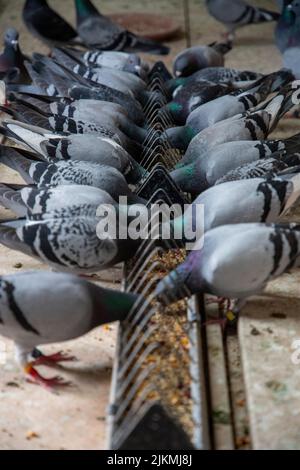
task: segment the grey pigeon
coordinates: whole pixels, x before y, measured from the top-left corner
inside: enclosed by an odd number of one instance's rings
[[[63,63],[61,64],[52,58],[44,56],[38,53],[33,53],[33,62],[34,68],[42,74],[44,70],[48,70],[55,74],[55,76],[60,75],[63,77],[68,74],[67,69],[71,72],[71,77],[75,80],[81,77],[89,82],[93,82],[98,84],[107,85],[126,94],[138,97],[146,88],[146,83],[139,77],[131,73],[102,66],[88,66],[80,64],[71,65],[69,69],[68,63]]]
[[[128,72],[121,71],[106,67],[100,66],[89,67],[84,65],[76,65],[72,70],[74,73],[88,80],[97,84],[108,85],[115,89],[120,91],[126,94],[130,94],[138,98],[140,93],[146,90],[146,83],[139,77],[135,75]]]
[[[99,188],[85,185],[70,184],[47,188],[40,188],[28,186],[16,185],[10,185],[1,183],[0,186],[0,202],[2,206],[13,211],[17,216],[24,217],[34,215],[42,215],[58,210],[73,206],[81,205],[96,206],[103,204],[115,205],[117,203],[110,194],[104,190]]]
[[[226,43],[216,43],[206,46],[196,46],[186,49],[178,54],[173,61],[173,72],[176,77],[183,77],[188,76],[199,70],[209,67],[224,67],[224,55],[232,49],[232,44],[228,42]]]
[[[204,81],[193,83],[183,87],[179,87],[173,97],[174,98],[160,109],[160,114],[165,115],[171,115],[173,123],[184,125],[190,113],[195,109],[205,103],[222,96],[226,95],[236,89],[230,84],[216,84],[216,83],[202,80]]]
[[[0,128],[0,132],[16,142],[16,143],[21,144],[31,151],[36,152],[44,161],[53,162],[53,158],[58,160],[85,161],[99,163],[111,166],[117,169],[126,177],[128,181],[133,183],[139,180],[145,174],[145,170],[117,143],[112,139],[90,135],[77,135],[61,136],[48,132],[43,129],[37,128],[13,121],[4,123],[4,128]],[[11,149],[10,154],[17,152],[15,148],[13,152]],[[1,155],[3,148],[1,146]]]
[[[75,100],[70,103],[54,102],[50,103],[49,107],[50,113],[71,118],[77,121],[86,119],[85,120],[99,124],[103,123],[103,119],[101,122],[101,115],[116,116],[116,123],[119,124],[122,119],[127,118],[128,120],[128,115],[125,108],[117,104],[106,101],[92,100]],[[99,115],[100,115],[100,119],[98,120]]]
[[[202,154],[193,162],[184,166],[181,164],[171,172],[171,176],[182,191],[197,194],[214,185],[221,178],[225,175],[243,165],[256,164],[276,155],[276,159],[289,166],[296,166],[298,162],[296,155],[293,159],[293,154],[300,149],[300,134],[284,140],[270,140],[252,141],[250,140],[226,142],[212,147]]]
[[[278,221],[279,218],[285,214],[300,197],[300,174],[296,173],[270,178],[254,178],[245,180],[229,181],[209,188],[196,198],[181,219],[175,219],[174,224],[184,224],[187,219],[193,216],[193,206],[203,205],[204,209],[204,231],[206,232],[218,226],[232,224],[259,222],[265,222],[272,223]]]
[[[156,289],[156,295],[163,303],[171,303],[184,297],[197,293],[209,293],[217,296],[235,299],[243,299],[262,292],[268,281],[276,278],[294,266],[300,253],[300,232],[297,227],[286,225],[271,225],[252,223],[244,224],[224,225],[208,231],[204,236],[205,242],[201,238],[185,261],[167,276],[161,280]]]
[[[169,48],[153,41],[134,34],[118,25],[107,17],[102,15],[94,6],[90,0],[75,0],[77,19],[77,30],[80,36],[88,46],[104,50],[115,50],[134,51],[147,52],[155,54],[168,54]]]
[[[17,361],[28,377],[35,382],[49,389],[69,384],[60,377],[44,378],[35,367],[42,365],[52,365],[61,363],[77,359],[60,352],[46,356],[36,347],[45,344],[66,341],[80,337],[102,324],[124,320],[137,300],[137,295],[103,288],[78,277],[68,274],[38,271],[30,271],[0,277],[0,334],[14,341]]]
[[[243,71],[236,69],[232,68],[220,67],[208,67],[198,71],[187,77],[183,77],[171,79],[165,83],[166,90],[170,93],[174,93],[176,89],[199,82],[206,81],[217,83],[247,82],[250,81],[257,80],[263,76],[261,73],[250,71]]]
[[[84,274],[93,273],[111,267],[132,257],[140,244],[140,240],[124,239],[118,237],[118,231],[115,227],[111,228],[117,233],[108,233],[104,230],[102,222],[107,226],[107,221],[104,214],[107,210],[107,204],[83,204],[68,206],[39,214],[28,215],[26,219],[19,219],[0,223],[0,242],[9,248],[20,251],[30,256],[37,258],[56,270]],[[47,190],[47,194],[51,191],[57,193],[62,187]],[[87,187],[91,190],[101,191],[99,189]],[[99,214],[101,207],[104,211]]]
[[[127,118],[123,113],[104,105],[102,111],[97,113],[92,107],[88,108],[86,112],[78,110],[76,113],[76,108],[71,105],[61,105],[61,103],[52,103],[49,114],[42,113],[32,105],[18,101],[0,107],[0,110],[19,120],[31,125],[40,127],[58,133],[62,132],[69,133],[91,133],[101,135],[119,135],[123,142],[131,142],[134,147],[134,140],[143,144],[149,131],[136,125]]]
[[[156,93],[146,90],[146,84],[138,77],[132,74],[125,72],[119,72],[112,69],[102,67],[97,74],[97,70],[89,70],[86,66],[76,65],[74,70],[70,70],[53,60],[40,54],[35,53],[32,63],[24,62],[33,83],[33,87],[26,91],[38,93],[42,93],[50,96],[65,97],[69,97],[70,90],[73,86],[82,85],[88,88],[101,86],[110,87],[120,93],[130,98],[138,100],[144,107],[152,97],[160,97],[159,91]]]
[[[23,13],[23,20],[29,31],[40,40],[50,46],[62,44],[78,44],[83,42],[79,38],[77,33],[69,23],[68,23],[52,9],[48,5],[46,0],[26,0],[24,4]]]
[[[35,184],[39,187],[45,187],[56,186],[60,184],[81,184],[98,187],[104,189],[108,187],[108,192],[113,191],[115,195],[115,184],[111,186],[112,182],[109,177],[109,173],[113,176],[113,180],[118,184],[117,191],[125,191],[125,179],[127,178],[131,183],[135,179],[131,176],[134,171],[130,168],[130,161],[126,169],[120,166],[117,168],[99,163],[86,161],[72,160],[64,160],[52,159],[52,162],[39,161],[35,154],[16,148],[0,145],[0,162],[4,164],[15,171],[17,171],[27,184]],[[118,171],[123,169],[124,173]],[[139,177],[142,178],[142,172]]]
[[[104,152],[109,151],[119,156],[131,154],[138,156],[142,149],[141,145],[126,136],[119,130],[110,131],[108,128],[89,123],[82,123],[59,116],[52,120],[53,126],[62,130],[60,134],[39,127],[26,124],[23,122],[8,120],[2,123],[0,130],[1,134],[13,140],[22,144],[39,153],[42,153],[45,157],[50,156],[58,158],[69,158],[79,160],[100,161]],[[59,152],[61,152],[61,157],[55,152],[48,155],[48,143],[55,147],[60,147]],[[79,146],[74,152],[70,153],[68,148],[73,142],[77,142]],[[63,141],[68,143],[67,148],[60,149],[61,139],[67,139]],[[67,129],[71,129],[74,132],[66,134]],[[86,153],[88,149],[92,153]]]
[[[95,100],[106,101],[118,104],[127,110],[128,116],[131,120],[137,124],[143,124],[145,121],[145,116],[143,112],[141,104],[135,99],[108,86],[100,85],[98,83],[97,88],[93,88],[76,85],[70,88],[68,93],[70,97],[74,100],[84,100],[82,99]]]
[[[204,129],[211,126],[223,120],[244,112],[256,106],[267,98],[268,94],[276,91],[294,79],[293,75],[288,71],[282,70],[271,74],[257,81],[254,87],[244,91],[236,91],[209,101],[201,105],[192,111],[187,118],[185,126],[166,129],[165,134],[168,140],[177,148],[185,150],[192,138]]]
[[[124,176],[116,169],[110,166],[98,164],[92,164],[88,162],[66,162],[64,161],[55,163],[37,162],[32,162],[28,161],[26,169],[24,162],[22,166],[22,172],[27,179],[35,179],[34,183],[39,189],[47,188],[64,187],[70,185],[70,195],[74,189],[78,191],[77,198],[86,191],[89,193],[89,186],[93,189],[99,189],[105,191],[117,202],[120,196],[126,196],[128,200],[128,204],[137,203],[145,203],[145,201],[132,193]],[[77,185],[83,185],[82,189]],[[67,203],[63,197],[63,201]],[[72,203],[72,196],[70,201]]]
[[[144,120],[136,119],[132,119],[132,115],[126,107],[116,103],[104,100],[84,99],[74,100],[65,98],[61,99],[56,99],[52,97],[41,96],[35,95],[35,96],[12,92],[7,92],[7,100],[10,104],[15,103],[26,106],[39,113],[46,116],[50,116],[53,114],[63,115],[67,117],[74,118],[76,121],[85,119],[96,123],[99,114],[117,114],[127,118],[129,122],[133,122],[138,125],[144,124]]]
[[[236,29],[241,27],[265,22],[276,21],[279,19],[279,13],[262,8],[255,7],[241,0],[206,0],[206,3],[208,11],[215,19],[225,25],[226,29],[227,29],[229,38],[233,39],[235,34]]]
[[[85,52],[82,52],[75,49],[67,48],[55,48],[52,53],[54,58],[58,60],[58,58],[65,58],[69,57],[79,63],[89,66],[102,66],[135,74],[141,76],[142,78],[146,78],[149,71],[149,67],[148,63],[142,60],[137,54],[118,51],[111,51],[89,50]]]

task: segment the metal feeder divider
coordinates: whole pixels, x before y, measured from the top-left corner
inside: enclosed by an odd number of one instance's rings
[[[161,343],[152,338],[158,330],[166,328],[164,324],[153,323],[153,317],[162,307],[158,302],[154,305],[152,292],[159,279],[157,271],[163,267],[156,257],[171,250],[183,248],[177,241],[149,238],[143,241],[133,259],[124,266],[123,290],[141,294],[125,321],[118,326],[117,347],[113,370],[109,411],[109,448],[117,450],[152,450],[207,449],[211,448],[211,424],[209,420],[209,397],[207,392],[209,388],[205,342],[205,331],[201,326],[201,318],[200,314],[203,310],[203,299],[192,298],[183,301],[186,312],[186,332],[189,343],[189,348],[174,348],[173,354],[177,356],[179,365],[188,362],[190,384],[189,388],[191,404],[190,417],[192,424],[192,431],[187,431],[176,415],[176,405],[164,404],[164,391],[161,387],[161,376],[159,367],[149,359],[157,354]],[[161,136],[165,129],[174,125],[170,115],[161,108],[167,103],[164,82],[171,77],[163,63],[157,62],[150,73],[148,88],[152,95],[144,109],[147,122],[150,130],[143,144],[144,149],[140,163],[151,173],[140,183],[136,193],[148,200],[148,204],[183,204],[187,201],[169,175],[167,170],[173,167],[181,156]],[[179,345],[181,337],[175,337]]]

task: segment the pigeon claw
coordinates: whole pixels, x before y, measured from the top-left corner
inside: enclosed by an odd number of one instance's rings
[[[24,367],[25,372],[27,375],[27,380],[31,383],[32,383],[43,386],[45,388],[50,391],[59,387],[63,387],[70,386],[72,382],[65,381],[62,377],[58,376],[50,377],[52,378],[45,378],[34,368],[32,363],[31,363]]]
[[[70,356],[61,351],[58,352],[50,355],[45,355],[41,353],[32,363],[33,366],[43,365],[47,365],[49,366],[58,364],[62,362],[76,362],[77,358],[74,356]]]

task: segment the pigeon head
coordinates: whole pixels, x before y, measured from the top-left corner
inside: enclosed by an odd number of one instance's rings
[[[173,101],[169,103],[167,103],[164,107],[163,106],[159,112],[159,114],[161,114],[166,113],[167,115],[170,114],[176,122],[178,117],[179,118],[183,110],[183,105],[177,102]]]
[[[287,13],[293,13],[297,18],[300,14],[300,1],[298,0],[294,0],[294,1],[290,3],[290,4],[286,6],[286,9]]]
[[[95,7],[90,0],[75,0],[75,3],[77,15],[78,22],[79,21],[90,16],[100,16],[99,12]]]
[[[186,53],[181,54],[175,59],[173,67],[174,75],[177,77],[186,77],[193,74],[195,71],[199,70],[199,67],[197,58],[196,54],[188,51],[184,52]]]
[[[184,298],[190,296],[196,292],[204,291],[205,284],[198,272],[197,280],[193,274],[193,272],[199,271],[193,267],[196,266],[200,266],[201,258],[201,250],[192,251],[185,261],[174,270],[172,271],[158,283],[154,293],[155,297],[164,305],[168,305]]]
[[[191,141],[195,136],[197,134],[191,126],[185,125],[187,126],[180,126],[167,129],[164,133],[165,137],[173,148],[177,148],[182,150],[186,150],[188,146]]]
[[[18,44],[19,34],[17,30],[13,28],[8,28],[5,33],[4,36],[4,44],[7,46],[13,46],[15,50],[16,48],[17,50]]]
[[[179,87],[181,87],[187,84],[187,78],[185,77],[180,77],[182,78],[171,79],[166,82],[165,83],[165,88],[166,92],[171,94]]]
[[[190,163],[192,164],[179,167],[174,169],[170,174],[173,180],[183,192],[191,193],[199,195],[198,194],[206,189],[208,185],[206,178],[197,170],[197,162]]]

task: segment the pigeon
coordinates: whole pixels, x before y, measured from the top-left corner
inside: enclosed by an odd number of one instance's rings
[[[171,79],[166,82],[165,86],[167,93],[176,93],[176,89],[199,82],[207,81],[212,82],[218,84],[222,83],[249,82],[257,80],[263,76],[262,74],[256,72],[250,71],[241,71],[236,69],[223,67],[208,67],[197,71],[187,77],[183,77]]]
[[[130,175],[132,172],[129,161],[128,167],[123,168],[119,159],[108,163],[115,163],[115,166],[110,164],[110,166],[96,162],[72,160],[64,160],[52,159],[51,163],[39,160],[36,154],[18,148],[0,145],[0,162],[15,171],[17,171],[27,184],[35,184],[39,187],[51,187],[61,184],[84,184],[101,188],[103,178],[106,178],[106,169],[109,168],[118,180],[120,174],[120,190],[124,185],[124,178],[133,184],[133,179]],[[139,179],[148,175],[145,171],[143,176],[142,172]],[[105,185],[109,186],[109,182],[104,180]],[[119,171],[123,169],[123,173]]]
[[[265,158],[267,159],[256,161],[258,162],[247,163],[236,168],[230,171],[225,175],[221,178],[218,179],[215,183],[215,185],[226,183],[229,181],[234,181],[260,177],[271,178],[275,176],[282,176],[287,172],[294,173],[298,172],[299,166],[300,161],[299,154],[296,154],[286,159],[289,160],[295,160],[298,165],[289,165],[286,161],[279,158]]]
[[[213,82],[204,81],[200,81],[177,89],[176,94],[170,102],[163,106],[159,112],[160,115],[170,115],[173,122],[179,125],[184,125],[190,113],[195,109],[205,103],[224,95],[228,94],[234,90],[233,86],[226,84],[217,84]]]
[[[275,41],[278,48],[282,53],[287,49],[290,48],[298,47],[300,43],[300,35],[299,14],[300,12],[298,2],[297,0],[296,1],[284,0],[282,5],[281,14],[276,26],[275,31]]]
[[[71,384],[58,377],[44,378],[35,367],[42,365],[53,365],[62,362],[73,361],[77,359],[60,352],[46,356],[37,347],[41,345],[71,340],[79,337],[102,324],[124,320],[138,299],[137,295],[127,292],[125,293],[104,288],[73,275],[69,274],[38,271],[27,271],[22,273],[0,276],[0,334],[14,341],[17,362],[28,377],[36,383],[50,389]]]
[[[89,181],[77,181],[70,172],[68,181],[66,173],[56,168],[54,170],[57,176],[56,181],[51,185],[44,185],[40,184],[36,186],[18,185],[4,183],[0,183],[0,202],[2,206],[13,211],[17,216],[24,217],[28,214],[41,214],[64,208],[68,206],[83,204],[97,205],[104,204],[109,204],[117,207],[115,204],[120,202],[120,206],[134,204],[141,205],[147,202],[131,192],[121,175],[116,170],[109,167],[102,167],[102,178],[98,178],[97,185],[88,185]]]
[[[62,48],[55,48],[52,52],[53,57],[58,60],[58,57],[63,57],[66,59],[69,57],[81,64],[84,64],[88,66],[102,66],[135,74],[141,76],[141,78],[146,79],[149,71],[149,67],[148,63],[142,60],[137,54],[118,51],[111,51],[89,50],[85,52],[82,52],[75,49],[60,47]]]
[[[142,125],[145,121],[145,116],[143,112],[141,104],[135,99],[108,86],[100,85],[98,83],[97,88],[90,88],[82,86],[74,86],[69,89],[69,96],[74,100],[81,100],[86,99],[91,100],[107,101],[118,104],[127,110],[128,116],[131,120],[137,124]]]
[[[169,53],[169,48],[154,41],[136,35],[118,25],[107,17],[102,15],[95,7],[90,0],[75,0],[77,19],[77,30],[80,36],[86,44],[90,47],[103,50],[111,50],[133,52],[142,52],[165,55]]]
[[[214,146],[222,143],[243,140],[263,140],[273,131],[281,117],[294,106],[294,99],[297,94],[297,88],[293,84],[286,87],[268,102],[262,105],[260,109],[249,114],[235,116],[226,120],[221,121],[212,126],[205,129],[195,136],[190,143],[185,154],[179,162],[179,166],[183,166],[194,161]]]
[[[242,0],[206,0],[206,5],[209,13],[218,21],[225,25],[228,32],[228,38],[232,40],[235,36],[236,29],[253,24],[257,24],[265,22],[276,21],[280,18],[279,13],[250,5]]]
[[[289,210],[300,197],[300,173],[292,173],[285,175],[266,178],[262,177],[225,182],[214,186],[208,189],[196,198],[184,214],[184,216],[173,220],[174,224],[182,226],[189,218],[193,218],[194,210],[194,206],[204,205],[204,224],[203,228],[205,232],[222,225],[261,222],[271,223],[275,222]]]
[[[284,70],[275,72],[258,80],[253,88],[243,91],[237,91],[230,93],[209,101],[199,106],[191,112],[187,118],[185,126],[170,128],[165,132],[166,138],[171,141],[173,146],[182,150],[186,149],[192,138],[204,129],[213,125],[223,120],[244,112],[256,106],[267,98],[268,94],[273,93],[294,79],[294,77],[289,71]]]
[[[286,171],[293,172],[297,172],[299,168],[300,160],[300,154],[295,154],[285,159],[275,158],[274,157],[265,159],[250,163],[245,164],[230,171],[225,175],[217,180],[214,185],[216,185],[231,181],[241,180],[260,177],[264,177],[267,178],[277,176],[275,175],[282,176]],[[293,164],[295,162],[295,167]],[[288,163],[293,162],[292,164]]]
[[[28,214],[27,218],[23,218],[1,222],[0,227],[0,243],[9,248],[23,253],[38,259],[56,270],[61,271],[82,274],[94,273],[112,267],[117,264],[129,260],[135,253],[142,240],[134,240],[129,237],[119,237],[118,227],[115,223],[117,217],[117,209],[114,204],[100,203],[93,200],[90,204],[84,203],[69,205],[46,212],[42,208],[42,213],[32,215]],[[46,190],[47,194],[62,191],[66,188],[70,192],[70,185]],[[90,190],[100,192],[97,188],[86,187]],[[116,216],[108,222],[109,215]],[[123,235],[123,225],[120,231]],[[83,187],[79,186],[81,192]]]
[[[46,115],[38,110],[34,105],[30,105],[20,100],[15,100],[15,102],[5,106],[0,106],[0,110],[20,121],[58,133],[63,132],[76,134],[79,133],[94,133],[102,135],[108,133],[115,135],[120,134],[120,139],[125,142],[128,137],[143,144],[148,134],[147,129],[142,128],[129,121],[123,112],[119,112],[115,109],[113,110],[108,106],[103,106],[103,110],[99,113],[88,107],[86,112],[75,112],[75,106],[65,105],[60,106],[56,103],[50,105],[50,113]]]
[[[23,9],[23,20],[26,26],[31,33],[49,46],[64,44],[81,44],[82,42],[79,38],[77,32],[61,17],[53,10],[49,6],[46,0],[26,0]]]
[[[98,137],[94,135],[85,135],[77,134],[66,136],[61,136],[15,121],[3,123],[3,127],[0,127],[0,133],[13,140],[17,143],[25,146],[27,150],[36,152],[41,159],[50,163],[54,160],[94,162],[93,163],[108,165],[115,168],[123,174],[129,183],[136,183],[147,174],[143,168],[117,143],[111,139],[103,137]],[[16,158],[22,151],[21,156],[24,156],[24,152],[19,149],[15,149],[9,148],[9,154],[6,147],[0,146],[0,158],[7,156],[6,162]],[[30,154],[28,158],[32,158]]]
[[[43,216],[43,214],[73,206],[84,205],[98,206],[102,204],[116,205],[115,199],[105,190],[90,186],[74,184],[70,182],[66,185],[62,184],[58,186],[47,188],[40,188],[21,185],[8,184],[0,183],[0,202],[2,206],[12,211],[20,217],[24,217],[34,215],[38,215]]]
[[[300,247],[300,234],[299,227],[295,225],[272,225],[261,223],[223,225],[208,231],[197,243],[185,261],[160,281],[156,288],[155,295],[163,304],[168,304],[190,295],[198,293],[209,293],[217,296],[235,299],[243,299],[262,292],[268,281],[276,278],[296,265]]]
[[[232,42],[227,42],[225,43],[213,43],[207,46],[195,46],[184,50],[176,56],[173,62],[173,72],[176,77],[185,77],[191,75],[195,72],[204,68],[211,67],[224,67],[224,55],[232,49]]]
[[[88,69],[84,66],[76,65],[74,70],[70,70],[57,63],[52,59],[42,56],[39,54],[34,54],[34,61],[30,64],[25,61],[25,65],[34,85],[27,91],[32,92],[46,94],[50,96],[65,97],[69,97],[69,91],[73,86],[80,85],[97,88],[102,85],[110,87],[126,96],[139,101],[142,105],[146,105],[151,98],[160,97],[159,92],[153,92],[146,90],[146,84],[138,77],[132,74],[125,72],[119,72],[112,69],[102,67],[98,75],[97,71]],[[18,91],[17,87],[14,91]]]
[[[38,188],[50,188],[71,185],[83,185],[82,191],[88,186],[100,189],[106,191],[116,202],[122,196],[126,196],[128,200],[128,204],[139,203],[145,203],[145,201],[132,193],[124,176],[116,169],[110,166],[99,164],[92,164],[89,162],[67,162],[63,161],[55,163],[37,162],[30,162],[30,160],[25,163],[23,158],[23,164],[20,170],[28,180],[33,179]],[[30,176],[29,171],[31,171],[33,177]],[[5,157],[1,161],[5,161]]]
[[[107,148],[107,143],[115,148],[117,154],[124,153],[124,149],[130,154],[135,157],[139,157],[143,149],[141,145],[129,138],[121,131],[117,129],[111,130],[107,127],[102,126],[98,126],[92,123],[75,122],[74,120],[63,117],[55,116],[50,119],[51,127],[61,134],[51,132],[50,130],[31,125],[19,121],[7,120],[0,127],[0,133],[13,140],[18,142],[22,142],[28,147],[39,152],[41,151],[40,143],[48,139],[56,141],[54,145],[59,145],[58,140],[64,137],[73,142],[73,135],[83,136],[85,140],[81,140],[78,142],[85,142],[88,147],[84,149],[85,153],[87,148],[91,148],[91,154],[86,154],[80,157],[77,156],[76,159],[94,160],[94,155],[100,155],[100,150],[102,146],[97,138],[104,138],[104,147]],[[77,154],[82,155],[82,145],[77,150]],[[65,149],[63,154],[67,155]],[[38,140],[38,145],[36,142],[36,137]]]
[[[252,141],[250,140],[226,142],[212,147],[202,154],[193,162],[184,166],[181,164],[170,173],[171,177],[182,191],[194,194],[198,194],[212,186],[221,178],[225,175],[243,165],[255,165],[269,158],[274,158],[289,166],[294,166],[298,165],[297,156],[292,157],[300,148],[300,133],[285,140],[270,140]]]
[[[84,120],[100,124],[104,122],[101,119],[101,114],[104,115],[115,117],[116,122],[119,126],[122,122],[128,126],[133,124],[125,108],[117,104],[106,101],[94,100],[75,100],[70,103],[52,102],[49,106],[49,114],[59,115],[71,118],[77,121]]]
[[[65,104],[73,104],[74,101],[81,101],[86,100],[94,102],[99,101],[107,103],[106,106],[112,107],[117,104],[118,108],[118,111],[125,113],[128,118],[138,125],[144,126],[145,122],[145,117],[143,113],[141,105],[134,99],[108,87],[104,86],[98,86],[92,89],[86,87],[74,86],[70,89],[68,93],[71,97],[58,98],[43,94],[42,91],[34,90],[38,93],[30,93],[24,92],[17,86],[13,85],[9,85],[6,93],[8,101],[12,101],[21,100],[21,102],[31,104],[36,108],[37,106],[42,111],[46,113],[51,113],[50,103],[55,102]],[[80,102],[81,107],[85,105]],[[95,102],[93,106],[98,106]]]
[[[6,82],[11,83],[27,83],[31,80],[24,65],[25,58],[22,53],[20,49],[19,42],[19,35],[18,31],[13,28],[9,28],[5,31],[4,40],[4,50],[0,58],[0,79]]]
[[[40,74],[43,74],[43,70],[49,70],[57,76],[58,74],[62,77],[66,76],[70,78],[67,74],[67,71],[71,72],[74,80],[78,80],[80,76],[89,83],[91,82],[95,84],[108,85],[113,88],[131,96],[136,96],[138,100],[145,93],[146,87],[146,83],[139,77],[131,73],[101,66],[97,66],[93,67],[84,65],[76,64],[69,67],[67,62],[59,63],[55,60],[38,53],[33,53],[33,64]]]

